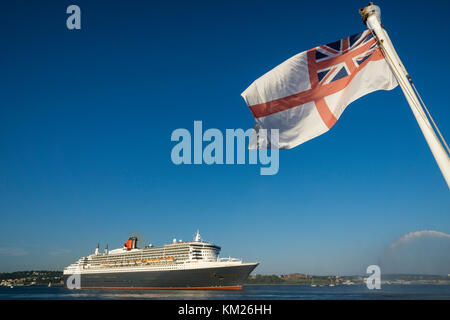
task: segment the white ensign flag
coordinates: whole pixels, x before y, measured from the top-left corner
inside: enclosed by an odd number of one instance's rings
[[[377,90],[391,90],[397,86],[397,81],[385,60],[370,30],[366,30],[360,33],[329,44],[320,46],[298,54],[287,60],[253,82],[242,94],[256,121],[255,129],[279,129],[279,146],[272,144],[272,148],[288,149],[296,146],[328,131],[336,122],[348,104],[364,95]],[[251,138],[249,148],[261,148],[261,136]]]

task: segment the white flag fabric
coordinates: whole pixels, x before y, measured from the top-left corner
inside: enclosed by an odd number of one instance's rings
[[[397,82],[382,54],[370,30],[366,30],[358,34],[302,52],[292,57],[254,81],[242,94],[256,121],[255,129],[279,129],[279,144],[255,143],[262,140],[258,137],[251,138],[249,148],[261,148],[261,145],[271,145],[271,148],[288,149],[296,146],[326,132],[335,124],[349,103],[369,93],[378,90],[391,90],[397,86]]]

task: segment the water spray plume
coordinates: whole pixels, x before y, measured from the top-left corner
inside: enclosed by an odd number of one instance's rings
[[[411,232],[402,236],[398,240],[391,244],[390,248],[392,249],[398,246],[398,245],[406,243],[414,239],[419,238],[425,236],[430,236],[435,237],[446,238],[450,239],[450,234],[449,234],[442,232],[430,230],[423,230],[421,231]]]

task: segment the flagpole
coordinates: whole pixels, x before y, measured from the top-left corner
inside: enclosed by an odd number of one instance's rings
[[[395,50],[386,30],[381,26],[380,11],[379,7],[369,3],[369,5],[359,11],[362,17],[364,22],[372,31],[376,36],[386,61],[391,68],[408,102],[422,132],[447,184],[450,189],[450,158],[439,140],[424,111],[414,90],[411,85],[412,81]]]

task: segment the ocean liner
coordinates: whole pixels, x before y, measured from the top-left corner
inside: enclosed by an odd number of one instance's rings
[[[132,237],[120,248],[100,253],[98,246],[93,254],[82,258],[64,269],[64,282],[68,288],[74,288],[74,282],[79,281],[75,288],[86,289],[242,289],[242,284],[259,263],[243,263],[242,259],[228,258],[219,258],[220,247],[210,242],[202,241],[198,230],[192,241],[184,241],[173,239],[172,243],[161,246],[155,246],[149,245],[143,248],[137,248],[137,237]]]

